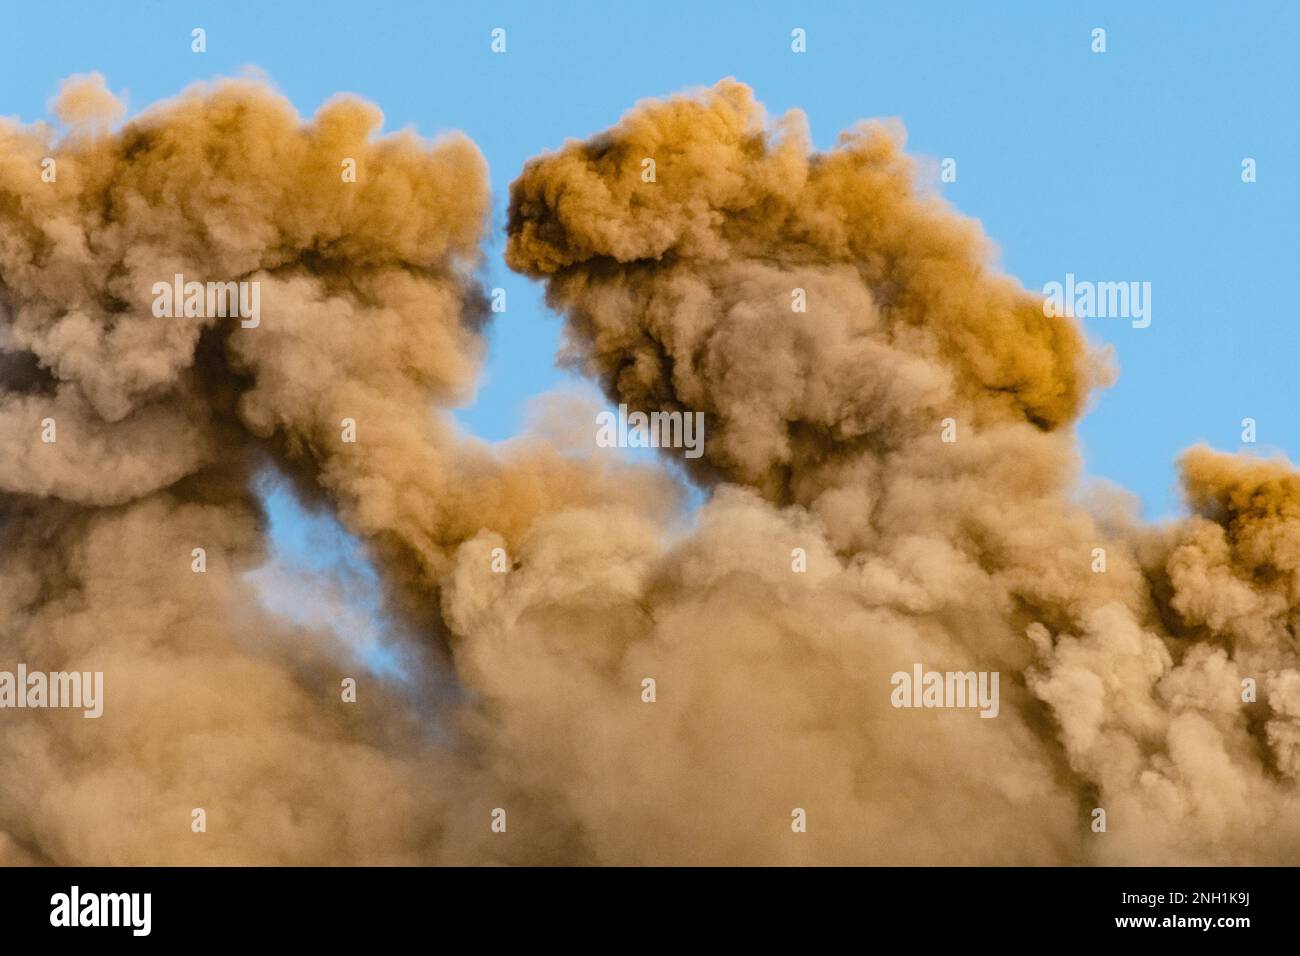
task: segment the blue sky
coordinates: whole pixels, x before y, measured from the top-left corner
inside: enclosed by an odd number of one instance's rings
[[[897,116],[906,124],[913,153],[957,159],[958,179],[941,190],[961,211],[979,219],[1001,250],[1001,267],[1034,289],[1072,272],[1081,279],[1151,281],[1152,324],[1135,330],[1123,318],[1089,320],[1091,338],[1114,347],[1121,378],[1096,400],[1080,430],[1089,471],[1138,493],[1149,518],[1177,513],[1173,458],[1198,440],[1237,451],[1242,417],[1257,419],[1261,453],[1300,451],[1295,379],[1300,350],[1293,291],[1300,189],[1297,185],[1300,3],[1065,3],[676,2],[421,3],[379,2],[23,2],[0,0],[0,114],[40,119],[63,76],[97,69],[127,98],[132,113],[197,81],[258,67],[307,115],[336,92],[355,92],[380,104],[389,130],[409,126],[426,135],[458,128],[475,140],[490,164],[495,208],[487,282],[507,289],[510,310],[492,328],[489,356],[477,399],[456,414],[467,429],[494,441],[519,431],[528,398],[570,380],[553,366],[560,322],[544,308],[540,286],[507,272],[501,260],[508,185],[527,158],[608,126],[640,98],[664,95],[731,75],[751,85],[772,113],[803,108],[820,148],[859,118]],[[276,540],[291,551],[306,536],[289,496],[275,495]],[[208,52],[190,52],[190,30],[206,29]],[[807,30],[807,54],[790,52],[790,31]],[[491,54],[490,31],[507,30],[507,53]],[[1241,183],[1242,158],[1257,160],[1258,182]],[[1094,27],[1107,30],[1107,53],[1090,51]]]

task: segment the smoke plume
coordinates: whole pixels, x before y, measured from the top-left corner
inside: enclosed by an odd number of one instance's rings
[[[920,188],[896,127],[867,123],[844,134],[833,151],[814,154],[800,113],[769,122],[746,86],[726,80],[701,94],[642,104],[609,131],[530,162],[512,189],[509,264],[546,282],[549,304],[566,317],[565,360],[598,380],[611,400],[648,410],[701,409],[710,427],[697,477],[714,489],[695,536],[661,555],[628,605],[650,608],[619,660],[610,695],[642,672],[659,676],[655,714],[603,720],[598,751],[569,735],[536,769],[578,781],[602,839],[615,840],[630,816],[655,839],[600,848],[599,858],[759,862],[1134,863],[1293,861],[1300,846],[1295,778],[1300,479],[1285,466],[1191,450],[1182,463],[1191,518],[1165,528],[1140,527],[1124,497],[1104,490],[1078,505],[1079,460],[1072,429],[1091,388],[1109,380],[1108,358],[1089,349],[1072,321],[1045,317],[1041,299],[997,272],[981,230]],[[1003,709],[995,721],[964,712],[893,709],[885,692],[891,674],[919,663],[939,671],[1000,671]],[[610,638],[583,612],[556,628],[578,647]],[[806,835],[780,824],[794,806],[807,810]],[[806,549],[808,572],[791,574],[792,549]],[[1258,682],[1258,702],[1243,703],[1243,678]],[[502,606],[481,601],[477,614],[499,622]],[[1106,810],[1107,832],[1093,832],[1093,809]],[[591,761],[616,758],[627,767],[614,773]]]
[[[0,121],[0,666],[105,672],[104,717],[53,710],[0,710],[0,861],[50,863],[1289,863],[1300,848],[1300,673],[1293,633],[1300,595],[1300,478],[1286,465],[1192,449],[1182,461],[1190,518],[1147,528],[1117,491],[1081,495],[1073,424],[1110,369],[1069,319],[1045,318],[1040,298],[997,272],[981,230],[920,188],[896,128],[866,124],[818,155],[797,112],[771,123],[741,83],[638,106],[610,131],[531,161],[512,188],[507,263],[542,281],[567,330],[563,358],[632,409],[705,413],[704,457],[683,463],[708,500],[688,518],[672,478],[554,438],[594,411],[554,400],[544,413],[560,425],[493,448],[459,434],[445,410],[473,392],[488,314],[477,278],[490,206],[484,160],[464,137],[379,136],[382,114],[358,99],[334,99],[307,122],[258,80],[197,87],[118,126],[124,109],[96,76],[70,79],[53,107],[62,128]],[[365,546],[384,584],[388,640],[404,678],[372,675],[345,639],[265,610],[249,577],[270,555],[257,482],[280,474],[308,506],[332,513]],[[893,707],[890,676],[919,664],[938,671],[999,671],[1000,713]],[[156,317],[153,286],[173,280],[259,283],[262,315],[256,328],[226,316]],[[341,679],[357,678],[357,702],[340,700]],[[191,809],[206,809],[207,833],[191,831]],[[322,589],[319,604],[338,608],[347,596]]]

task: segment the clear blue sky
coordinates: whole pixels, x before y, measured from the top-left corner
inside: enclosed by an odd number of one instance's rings
[[[1002,251],[1001,266],[1032,289],[1072,272],[1081,278],[1152,282],[1152,325],[1139,331],[1120,318],[1089,321],[1091,337],[1114,346],[1121,372],[1118,384],[1098,399],[1081,428],[1088,469],[1138,493],[1150,518],[1178,509],[1172,459],[1198,440],[1236,451],[1243,416],[1258,420],[1260,451],[1300,452],[1296,275],[1300,140],[1300,4],[1292,2],[1065,3],[863,2],[580,2],[454,3],[213,0],[209,2],[0,2],[0,114],[40,119],[61,78],[98,69],[135,111],[196,81],[258,66],[307,115],[338,91],[356,92],[383,107],[387,129],[464,130],[489,161],[496,205],[487,282],[507,288],[510,308],[492,330],[489,360],[476,402],[457,413],[466,428],[495,441],[518,431],[528,398],[568,380],[553,364],[560,322],[544,308],[540,287],[509,273],[501,261],[508,184],[529,156],[610,125],[636,101],[734,76],[751,85],[773,113],[803,108],[820,148],[860,117],[898,116],[907,126],[912,152],[958,160],[958,181],[942,190],[960,210],[981,220]],[[283,494],[272,499],[282,546],[304,539],[292,503]],[[1247,155],[1258,160],[1258,183],[1242,184],[1239,165]],[[208,53],[190,52],[190,29],[206,28]],[[493,27],[507,29],[508,53],[489,52]],[[807,30],[808,53],[789,51],[793,27]],[[1108,52],[1090,52],[1092,28],[1107,29]]]

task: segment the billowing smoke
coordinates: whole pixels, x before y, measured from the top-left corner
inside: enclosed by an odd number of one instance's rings
[[[65,863],[555,862],[560,863],[1129,863],[1291,861],[1300,845],[1300,670],[1292,634],[1300,601],[1300,478],[1285,466],[1193,450],[1183,462],[1191,519],[1146,529],[1120,494],[1101,490],[1080,504],[1072,424],[1109,369],[1069,320],[1045,318],[1039,299],[996,271],[981,231],[920,189],[894,130],[866,125],[817,155],[797,114],[770,124],[742,84],[639,107],[608,133],[532,161],[512,189],[508,263],[547,282],[549,302],[566,317],[565,358],[634,410],[705,413],[704,457],[684,464],[710,495],[688,528],[677,487],[659,471],[534,435],[492,449],[459,434],[443,410],[473,391],[487,312],[476,277],[490,204],[483,158],[464,137],[378,136],[381,113],[357,99],[333,100],[308,122],[256,80],[197,87],[117,128],[123,109],[97,76],[69,80],[54,107],[63,129],[0,123],[0,668],[105,672],[104,717],[59,710],[0,710],[0,861]],[[257,481],[282,474],[309,506],[330,511],[365,545],[384,583],[389,643],[404,679],[372,675],[345,639],[265,611],[248,574],[269,559]],[[998,714],[893,706],[891,674],[924,668],[1001,674]],[[182,281],[257,284],[261,315],[157,315],[156,285]],[[578,434],[595,411],[554,402],[544,432]],[[207,811],[207,833],[192,832],[191,809]],[[347,676],[359,681],[355,704],[339,695]],[[327,610],[347,596],[321,590]]]
[[[727,80],[698,95],[642,104],[609,131],[530,162],[512,189],[508,262],[547,283],[548,303],[566,316],[565,359],[601,382],[610,399],[641,410],[703,410],[709,431],[697,477],[713,486],[696,535],[658,557],[621,604],[637,625],[618,651],[609,624],[584,607],[560,617],[555,597],[573,589],[572,568],[554,567],[544,601],[483,600],[451,620],[467,630],[508,631],[517,648],[523,623],[564,636],[569,649],[540,655],[535,667],[560,660],[573,686],[597,682],[570,662],[601,646],[610,671],[599,730],[563,735],[530,766],[584,807],[597,858],[618,860],[1111,863],[1294,861],[1299,848],[1296,612],[1300,609],[1300,478],[1286,467],[1192,450],[1183,465],[1192,518],[1167,528],[1141,528],[1128,501],[1104,490],[1077,504],[1079,465],[1072,429],[1089,392],[1111,374],[1070,321],[1045,317],[1041,300],[996,271],[981,231],[920,188],[896,128],[867,124],[844,134],[835,150],[813,154],[801,114],[769,123],[747,87]],[[937,671],[1000,671],[1002,711],[990,721],[967,711],[894,709],[889,676],[919,664]],[[659,679],[654,708],[617,707],[641,673]],[[807,834],[782,825],[796,806],[807,811]],[[793,549],[805,549],[808,571],[792,574]]]
[[[676,496],[644,470],[586,464],[536,441],[520,440],[501,453],[462,438],[437,410],[469,395],[480,359],[486,303],[476,280],[489,207],[485,164],[474,145],[457,135],[430,144],[409,133],[377,138],[383,114],[358,99],[335,99],[305,124],[287,101],[253,79],[195,88],[114,130],[124,110],[97,75],[68,80],[53,107],[65,130],[0,123],[0,429],[6,453],[0,465],[0,670],[104,672],[103,717],[52,710],[0,709],[0,849],[6,859],[72,863],[275,863],[485,861],[508,857],[508,844],[487,842],[489,810],[519,804],[458,731],[460,695],[448,692],[448,634],[440,616],[438,584],[451,569],[455,548],[488,526],[511,546],[535,515],[562,512],[569,502],[648,502],[666,516]],[[267,562],[267,528],[256,487],[268,470],[286,477],[309,506],[329,509],[367,545],[385,583],[392,643],[406,680],[388,683],[371,675],[345,640],[264,612],[249,573]],[[239,284],[258,288],[257,318],[243,319]],[[346,599],[329,589],[315,594],[321,620]],[[234,296],[210,295],[210,283],[234,283]],[[356,701],[343,701],[345,676],[357,680]],[[205,811],[207,832],[195,833],[194,809]]]

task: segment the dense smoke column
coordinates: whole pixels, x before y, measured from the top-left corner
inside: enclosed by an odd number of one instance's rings
[[[665,557],[646,586],[654,621],[629,652],[691,675],[672,707],[696,771],[673,762],[669,792],[700,785],[736,814],[690,835],[699,858],[856,860],[862,862],[1290,862],[1300,844],[1294,793],[1296,552],[1300,530],[1289,507],[1290,467],[1192,451],[1184,465],[1193,518],[1166,528],[1141,528],[1123,496],[1102,489],[1080,506],[1073,429],[1090,387],[1108,380],[1106,357],[1090,352],[1073,320],[1045,316],[1041,300],[998,272],[978,228],[917,186],[896,127],[867,124],[847,133],[832,152],[813,154],[799,113],[769,124],[746,86],[726,81],[699,94],[643,103],[608,131],[532,160],[512,187],[507,258],[512,267],[547,281],[548,302],[566,317],[566,360],[597,378],[611,400],[645,411],[703,411],[709,427],[696,475],[716,489],[697,536]],[[921,663],[940,670],[1001,671],[1003,708],[997,719],[888,707],[889,675]],[[767,821],[782,804],[819,806],[825,844],[811,825],[802,844],[774,831],[761,846],[737,807],[758,802]],[[789,573],[793,547],[809,552],[807,576]],[[1109,814],[1106,833],[1095,830],[1098,809]]]
[[[409,694],[372,677],[339,638],[266,614],[245,574],[266,560],[266,523],[254,493],[255,476],[271,464],[292,476],[309,501],[326,503],[371,544],[392,585],[394,624],[437,621],[436,604],[402,570],[438,564],[443,526],[433,519],[405,534],[388,520],[401,470],[439,462],[442,431],[427,404],[464,395],[479,356],[482,303],[474,277],[488,204],[485,166],[475,147],[460,136],[429,144],[409,134],[376,138],[382,115],[369,103],[339,98],[304,123],[285,100],[256,81],[197,87],[113,130],[123,110],[96,76],[67,82],[54,108],[66,131],[0,123],[0,343],[5,355],[0,408],[5,454],[0,467],[0,651],[7,666],[104,672],[104,712],[98,720],[53,710],[7,710],[0,745],[0,849],[8,860],[59,863],[291,863],[414,862],[438,858],[461,770],[437,738],[430,657],[409,646]],[[180,275],[185,283],[243,283],[259,291],[259,316],[211,313],[206,297],[192,314],[160,310],[157,285]],[[362,681],[355,704],[342,702],[341,679]],[[354,420],[360,441],[343,442],[343,419]],[[191,827],[195,808],[206,811],[206,833]],[[325,608],[343,596],[317,593]]]

